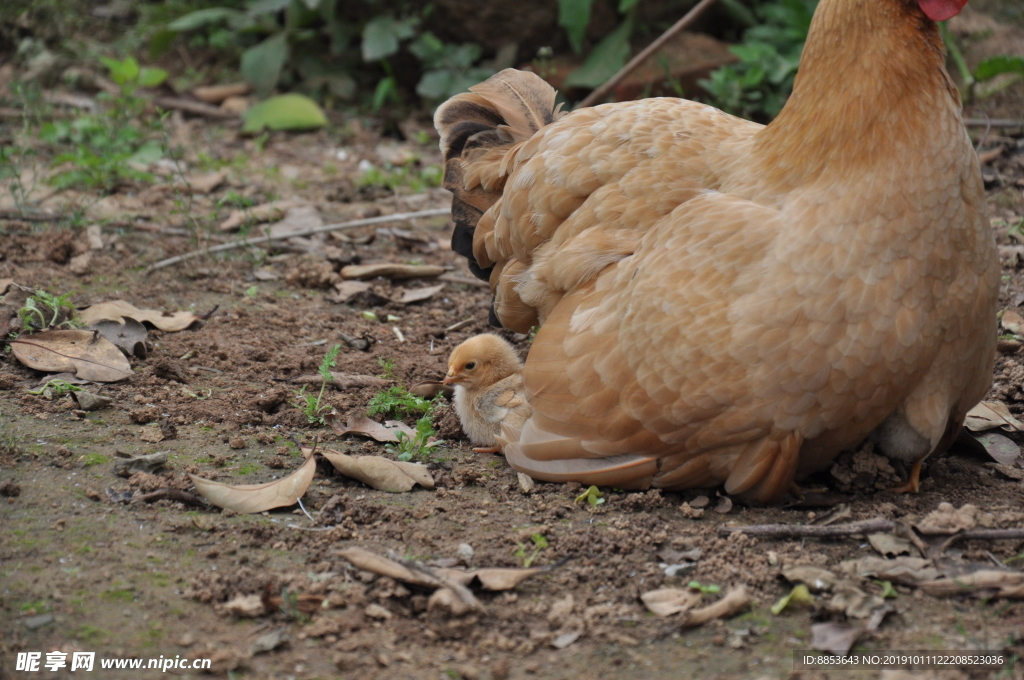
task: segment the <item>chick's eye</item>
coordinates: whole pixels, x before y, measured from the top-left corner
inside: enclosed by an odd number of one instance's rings
[[[466,370],[471,370],[475,368],[476,364],[475,362],[468,362],[465,366]]]

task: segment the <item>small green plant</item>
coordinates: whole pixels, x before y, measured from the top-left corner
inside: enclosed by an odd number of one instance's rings
[[[433,402],[414,395],[405,387],[401,385],[395,385],[379,392],[371,399],[367,406],[367,412],[369,416],[385,415],[403,419],[408,417],[425,415],[432,410]]]
[[[439,165],[433,164],[418,168],[418,161],[412,160],[401,166],[395,166],[387,164],[382,168],[371,168],[358,177],[357,184],[361,186],[377,186],[384,187],[391,191],[404,187],[413,193],[422,193],[426,188],[440,186],[442,175],[442,170]]]
[[[395,369],[395,364],[393,359],[381,356],[377,358],[378,365],[382,372],[378,377],[387,380],[398,380],[397,376],[394,371]]]
[[[898,593],[890,581],[875,580],[874,583],[878,585],[882,588],[881,596],[883,599],[896,598],[898,597]]]
[[[53,379],[35,390],[28,390],[28,394],[39,395],[44,394],[48,389],[52,396],[57,397],[63,396],[74,392],[85,391],[84,388],[60,379]]]
[[[335,367],[337,356],[341,349],[341,345],[334,345],[325,355],[319,367],[318,371],[321,377],[321,386],[319,392],[315,397],[311,394],[306,394],[306,386],[295,392],[299,400],[293,404],[303,412],[310,424],[325,425],[324,415],[331,409],[321,401],[327,384],[332,381],[331,368]]]
[[[721,588],[717,585],[704,585],[694,579],[687,584],[688,588],[699,591],[703,594],[716,594],[720,592]]]
[[[434,448],[444,443],[440,440],[430,441],[436,434],[432,426],[432,409],[428,409],[425,415],[417,420],[414,435],[410,437],[404,431],[396,434],[397,443],[387,445],[387,449],[391,452],[396,454],[399,461],[420,461],[425,462],[429,460]]]
[[[602,495],[597,486],[591,486],[575,499],[575,503],[580,503],[585,501],[592,507],[602,504],[607,500]]]
[[[12,418],[3,415],[0,411],[0,455],[9,456],[18,455],[21,451],[24,437],[12,424]]]
[[[543,549],[547,548],[549,544],[545,536],[541,534],[532,534],[530,538],[533,544],[533,550],[528,555],[529,545],[517,541],[517,549],[513,552],[514,556],[521,560],[524,568],[529,568]]]
[[[96,188],[109,191],[120,183],[130,181],[152,181],[152,175],[140,168],[163,158],[164,152],[161,142],[153,137],[162,130],[163,118],[157,117],[152,122],[139,126],[148,100],[135,94],[140,87],[155,87],[166,79],[167,73],[161,69],[143,68],[131,56],[121,60],[100,57],[119,90],[117,94],[103,93],[96,98],[105,105],[105,110],[82,116],[72,121],[53,121],[42,125],[38,136],[58,152],[53,159],[54,164],[71,166],[50,176],[48,182],[56,188]]]
[[[63,327],[74,328],[80,325],[75,319],[73,306],[67,304],[72,297],[70,293],[59,296],[53,295],[43,290],[36,290],[26,301],[24,306],[18,310],[18,315],[22,323],[22,327],[27,331],[37,331],[57,327]]]
[[[752,12],[739,2],[724,3],[735,18],[748,25],[740,43],[729,48],[739,59],[739,63],[724,66],[712,72],[709,78],[698,83],[710,94],[710,102],[723,110],[745,118],[767,120],[775,117],[781,110],[792,88],[800,57],[817,0],[778,0],[757,5]]]
[[[257,285],[252,285],[243,292],[247,297],[251,299],[255,299],[259,292],[259,289]]]

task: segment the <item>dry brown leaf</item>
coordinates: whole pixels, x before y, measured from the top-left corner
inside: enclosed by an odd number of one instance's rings
[[[665,617],[679,613],[685,613],[701,602],[702,596],[699,591],[690,589],[668,588],[662,588],[642,594],[641,599],[647,608],[658,617]]]
[[[206,86],[200,86],[193,89],[192,94],[198,99],[209,104],[219,105],[225,100],[231,97],[236,97],[248,94],[251,88],[249,84],[245,82]]]
[[[298,201],[283,200],[257,206],[244,210],[233,210],[227,219],[220,224],[219,229],[223,231],[235,231],[248,221],[257,223],[281,220],[290,208],[300,205],[304,205],[304,202]]]
[[[179,312],[172,314],[165,314],[157,310],[140,310],[130,303],[123,300],[118,300],[93,305],[78,312],[83,323],[91,325],[103,320],[120,321],[124,316],[140,322],[148,322],[160,330],[168,332],[183,331],[200,318],[190,312]]]
[[[7,290],[10,286],[14,284],[14,280],[9,278],[5,279],[0,279],[0,295],[5,294]]]
[[[812,635],[811,648],[832,653],[841,656],[845,656],[855,643],[857,639],[865,630],[864,626],[830,622],[818,623],[812,625]]]
[[[47,331],[23,336],[10,342],[14,355],[25,365],[36,370],[51,372],[74,372],[80,379],[98,382],[112,382],[121,380],[134,375],[129,362],[116,346],[97,332],[84,330]]]
[[[688,612],[683,613],[683,619],[680,623],[681,627],[686,628],[699,626],[709,621],[729,617],[742,612],[750,606],[751,598],[744,587],[740,586],[728,592],[724,597],[712,604],[698,609],[692,609]]]
[[[817,567],[806,565],[798,565],[783,568],[782,573],[783,577],[791,583],[804,583],[811,592],[819,592],[831,590],[837,581],[836,575],[830,571]]]
[[[360,281],[351,280],[347,281],[341,281],[335,284],[335,293],[328,296],[330,301],[338,303],[343,303],[347,302],[355,296],[359,294],[370,290],[370,284]]]
[[[91,325],[87,330],[96,330],[102,335],[119,348],[128,356],[136,355],[141,358],[146,358],[146,351],[145,342],[148,336],[148,332],[145,326],[139,322],[129,317],[124,317],[118,321],[110,320],[103,320]]]
[[[900,556],[894,559],[887,559],[871,556],[853,560],[843,561],[839,566],[840,570],[848,575],[863,578],[875,578],[910,585],[916,585],[920,581],[938,578],[939,571],[931,566],[930,560],[921,558]]]
[[[1020,449],[1016,442],[1001,434],[993,432],[987,432],[974,437],[984,448],[986,453],[995,461],[1000,464],[1007,465],[1011,465],[1015,463],[1020,456]]]
[[[218,188],[227,178],[228,173],[226,169],[223,169],[200,176],[190,176],[187,180],[187,184],[192,193],[208,194]]]
[[[967,414],[964,425],[969,431],[978,432],[993,429],[998,427],[1011,432],[1019,432],[1024,431],[1024,425],[1011,414],[1004,403],[995,401],[984,401],[974,406]]]
[[[413,265],[394,263],[379,263],[381,264],[351,265],[342,268],[340,273],[343,279],[369,279],[383,276],[388,278],[395,279],[426,278],[439,276],[446,271],[443,267],[430,265]]]
[[[545,567],[534,567],[532,568],[483,568],[468,572],[463,572],[471,577],[470,582],[475,578],[484,589],[495,591],[509,590],[517,586],[521,582],[534,575],[549,570]],[[445,573],[462,571],[455,569],[445,570]]]
[[[305,493],[314,476],[316,468],[315,457],[311,456],[300,467],[286,478],[263,484],[233,486],[215,482],[190,474],[192,480],[199,494],[215,506],[241,513],[257,513],[279,507],[292,506]]]
[[[337,435],[356,434],[370,437],[379,442],[398,442],[397,433],[402,432],[411,437],[415,436],[415,431],[400,421],[388,421],[384,424],[379,423],[362,414],[350,415],[347,425],[341,426],[339,414],[333,412],[325,416],[325,421]]]
[[[947,578],[921,582],[917,585],[925,592],[936,597],[958,595],[976,592],[987,595],[994,590],[997,596],[1012,599],[1019,599],[1024,598],[1024,572],[995,570],[981,570],[973,573],[953,578]]]
[[[443,587],[436,590],[429,598],[427,604],[428,611],[434,611],[439,609],[444,611],[452,616],[459,617],[475,609],[461,598],[451,588]]]
[[[444,283],[433,286],[406,290],[403,294],[399,302],[403,304],[409,304],[426,300],[439,292],[445,287]]]
[[[989,463],[985,465],[995,470],[1009,479],[1017,481],[1024,481],[1024,468],[1017,467],[1012,465],[997,463]]]
[[[1024,317],[1011,310],[1006,310],[1001,317],[1000,324],[1004,330],[1015,335],[1024,335]]]
[[[902,554],[911,555],[917,554],[918,551],[914,548],[910,540],[887,533],[877,533],[868,535],[868,540],[870,544],[882,557],[897,556]]]
[[[429,587],[440,587],[440,582],[426,574],[411,569],[390,559],[360,548],[354,547],[339,551],[336,553],[350,562],[354,567],[411,584]]]
[[[410,491],[416,483],[428,489],[434,489],[434,480],[425,465],[392,460],[378,456],[350,456],[333,450],[326,450],[321,453],[343,475],[354,478],[376,489],[394,493]]]
[[[855,618],[862,619],[869,618],[875,610],[885,605],[884,599],[876,595],[871,595],[863,591],[850,581],[843,581],[834,586],[834,594],[826,608],[832,612],[845,614],[848,618]]]

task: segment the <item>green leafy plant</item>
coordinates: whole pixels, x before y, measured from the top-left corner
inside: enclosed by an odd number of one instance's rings
[[[377,358],[378,365],[382,372],[378,377],[387,380],[397,380],[397,377],[394,371],[395,369],[395,364],[393,359],[381,356]]]
[[[581,66],[568,75],[565,81],[565,87],[576,87],[593,88],[602,84],[624,66],[630,54],[630,41],[636,25],[635,11],[638,0],[618,0],[618,11],[623,17],[621,23],[613,31],[602,38],[589,53]],[[565,29],[573,49],[577,54],[582,53],[586,29],[589,24],[593,0],[559,0],[559,14],[558,23]]]
[[[691,589],[700,591],[703,594],[716,594],[720,592],[721,588],[717,585],[704,585],[694,579],[693,581],[688,582],[687,587]]]
[[[432,402],[412,394],[407,388],[401,385],[395,385],[379,392],[371,399],[367,406],[367,413],[371,416],[381,415],[402,418],[425,415],[434,408]]]
[[[43,290],[36,290],[26,301],[23,307],[17,311],[23,327],[26,331],[37,331],[57,327],[74,328],[80,326],[75,316],[73,307],[67,304],[72,297],[70,293],[59,296],[55,296]]]
[[[74,392],[85,391],[84,388],[60,379],[54,379],[35,390],[28,390],[28,394],[39,395],[44,394],[48,389],[52,396],[58,397]]]
[[[318,370],[321,377],[321,386],[319,392],[315,397],[311,394],[306,393],[306,386],[295,392],[298,398],[293,404],[302,411],[311,425],[325,425],[324,416],[331,408],[322,402],[323,395],[327,384],[332,381],[331,368],[335,367],[338,354],[341,350],[341,345],[335,345],[326,352]]]
[[[109,190],[126,181],[151,181],[153,176],[141,168],[162,158],[165,150],[157,136],[162,129],[162,118],[158,117],[147,124],[140,124],[148,100],[137,95],[138,88],[157,86],[166,79],[167,73],[161,69],[140,67],[132,56],[121,60],[100,57],[119,90],[117,94],[102,93],[96,98],[105,105],[104,110],[69,121],[56,120],[46,123],[40,128],[39,137],[57,152],[53,159],[54,165],[68,164],[71,168],[58,171],[47,180],[57,188],[96,188]]]
[[[548,547],[549,543],[544,535],[539,534],[532,534],[530,538],[533,544],[533,550],[528,555],[529,546],[521,542],[516,542],[517,548],[514,552],[514,556],[521,560],[524,568],[529,568],[538,556],[542,550]]]
[[[444,442],[440,440],[430,440],[437,435],[432,426],[432,419],[433,411],[431,407],[416,423],[414,435],[411,437],[404,432],[400,432],[396,434],[397,443],[387,445],[387,449],[391,452],[396,454],[399,461],[428,461],[433,449]]]
[[[721,67],[699,83],[709,94],[710,103],[726,111],[748,119],[772,119],[778,114],[791,91],[800,57],[817,0],[777,0],[756,5],[752,13],[743,12],[739,3],[729,3],[735,17],[748,24],[740,43],[729,48],[739,59],[738,63]]]
[[[440,186],[442,178],[442,171],[439,165],[433,164],[422,167],[418,167],[418,160],[412,160],[401,166],[394,166],[386,163],[383,168],[371,168],[362,174],[357,180],[358,186],[379,186],[384,187],[391,191],[404,187],[413,193],[422,193],[426,188]]]
[[[575,498],[575,503],[580,503],[585,501],[592,507],[602,504],[607,500],[602,495],[597,486],[589,486],[582,494]]]

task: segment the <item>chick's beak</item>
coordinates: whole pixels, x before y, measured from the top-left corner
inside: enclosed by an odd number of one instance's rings
[[[461,379],[455,374],[450,371],[442,381],[442,385],[447,385],[458,382]]]

